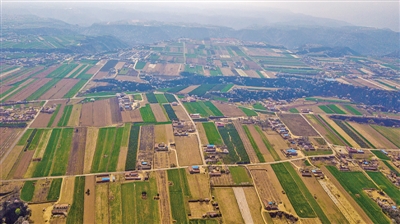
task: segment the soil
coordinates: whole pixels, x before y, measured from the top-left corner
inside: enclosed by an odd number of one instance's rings
[[[198,132],[200,139],[202,145],[209,144],[204,128],[202,124],[203,123],[194,123],[196,124],[196,128]]]
[[[11,84],[13,84],[17,82],[19,82],[26,79],[27,78],[31,75],[39,71],[45,67],[42,66],[37,66],[32,70],[24,74],[14,78],[12,78],[2,83],[1,84],[2,91],[4,92],[8,89],[5,89],[3,85],[10,85],[9,87],[11,88]]]
[[[252,136],[260,151],[263,155],[264,158],[266,162],[273,162],[274,160],[271,154],[268,150],[263,141],[262,138],[253,125],[247,125]]]
[[[8,155],[6,159],[4,159],[0,166],[1,167],[0,172],[1,179],[6,179],[8,175],[12,177],[13,174],[12,173],[13,168],[18,159],[20,154],[24,147],[25,146],[15,146]]]
[[[74,128],[73,140],[70,154],[69,155],[68,165],[66,175],[74,175],[83,174],[84,164],[85,148],[86,144],[87,128],[84,127]]]
[[[212,102],[225,116],[230,117],[242,117],[246,116],[244,112],[237,107],[233,105],[226,103],[221,103],[216,101],[212,101]]]
[[[365,138],[372,143],[375,147],[380,148],[392,149],[399,148],[396,146],[386,138],[370,126],[365,124],[360,124],[353,122],[347,122]]]
[[[90,194],[84,194],[84,217],[83,223],[95,223],[95,218],[94,220],[95,214],[95,192],[96,194],[95,187],[95,176],[86,176],[85,179],[85,193],[89,188]]]
[[[31,160],[34,154],[34,150],[27,150],[29,151],[25,151],[22,155],[22,157],[17,166],[13,177],[15,178],[13,179],[18,179],[23,178],[24,175],[27,170]]]
[[[5,152],[8,150],[18,137],[22,130],[23,129],[15,128],[0,128],[0,158],[2,158]]]
[[[39,79],[30,84],[28,87],[26,87],[20,91],[18,92],[9,99],[11,101],[17,101],[24,100],[30,96],[39,89],[52,79],[48,78],[42,78],[44,79]]]
[[[151,165],[153,164],[154,144],[155,144],[154,139],[154,125],[151,125],[147,126],[143,126],[141,127],[140,138],[140,144],[138,154],[138,158],[137,162],[139,163],[143,161],[148,162],[150,166]]]
[[[191,194],[193,199],[199,199],[210,198],[210,194],[211,194],[209,186],[210,186],[208,178],[208,176],[206,173],[194,174],[190,174],[188,170],[186,168],[186,174]]]
[[[112,124],[111,112],[110,107],[110,103],[109,99],[104,99],[106,100],[101,100],[93,102],[83,104],[82,107],[81,115],[80,120],[80,125],[83,126],[92,126],[99,127],[108,126]]]
[[[188,136],[177,136],[175,137],[176,149],[178,156],[179,163],[181,166],[190,165],[197,165],[202,164],[202,161],[199,146],[196,135],[190,135]]]
[[[253,187],[245,187],[247,188],[243,188],[248,205],[250,209],[251,215],[253,219],[254,223],[264,223],[263,219],[260,212],[262,207],[261,206],[257,193]]]
[[[164,168],[168,168],[170,167],[169,156],[169,152],[155,152],[154,155],[154,168],[157,169]]]
[[[222,188],[214,188],[213,192],[214,196],[215,194],[216,200],[219,204],[222,215],[222,220],[223,218],[224,223],[244,223],[243,219],[240,212],[238,205],[236,201],[234,193],[232,189],[233,188],[225,188],[220,187]]]
[[[52,66],[51,66],[44,71],[36,75],[35,78],[44,78],[49,74],[61,66],[62,65],[54,65]]]
[[[110,105],[111,115],[111,119],[113,124],[117,123],[121,123],[122,122],[122,118],[121,111],[119,107],[119,103],[117,98],[115,97],[109,99]]]
[[[163,171],[159,170],[161,171],[156,171],[156,178],[158,191],[160,199],[159,200],[159,206],[161,223],[164,224],[170,224],[171,222],[171,215],[169,199],[168,182],[166,171]]]
[[[164,112],[160,105],[161,104],[150,104],[152,110],[155,116],[157,122],[164,122],[168,121],[167,117],[166,117]]]
[[[73,202],[74,189],[75,177],[73,176],[68,176],[70,177],[65,177],[62,182],[62,185],[60,193],[60,197],[58,201],[56,202],[59,204],[72,204]]]
[[[184,89],[177,93],[180,94],[186,94],[190,92],[200,86],[198,85],[194,85],[190,86]]]
[[[190,119],[187,114],[185,110],[182,106],[183,105],[180,105],[176,106],[172,106],[173,109],[177,116],[179,120],[184,121],[189,121]]]
[[[51,178],[50,180],[44,179],[39,179],[35,184],[35,188],[34,195],[32,199],[33,204],[34,203],[38,203],[45,202],[47,201],[47,197],[51,184]]]
[[[63,79],[58,82],[49,90],[41,96],[40,95],[39,100],[55,99],[59,99],[63,97],[66,93],[68,93],[71,88],[76,85],[79,81],[78,79]]]
[[[97,128],[89,128],[87,129],[86,142],[85,150],[84,163],[84,168],[83,173],[88,174],[86,173],[90,173],[91,168],[94,155],[96,147],[99,129]]]
[[[79,126],[79,120],[81,112],[82,106],[82,104],[75,104],[74,103],[73,108],[67,125],[70,127],[75,127]]]
[[[237,188],[233,188],[234,194],[239,207],[240,211],[245,223],[254,223],[253,219],[252,218],[249,206],[247,202],[246,197],[244,191],[242,187],[235,187]]]
[[[256,71],[252,70],[245,70],[244,72],[246,73],[248,77],[256,78],[260,78],[260,77]]]
[[[139,108],[134,110],[128,111],[121,111],[122,119],[123,122],[143,122],[143,120],[141,116]]]
[[[296,136],[318,136],[318,134],[307,122],[301,115],[297,114],[280,114],[279,116],[282,121],[289,129],[292,134]]]

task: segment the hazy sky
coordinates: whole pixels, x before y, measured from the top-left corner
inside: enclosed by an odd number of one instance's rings
[[[77,7],[82,6],[92,5],[97,2],[96,6],[110,8],[126,10],[130,8],[137,10],[150,10],[155,11],[160,10],[180,12],[196,12],[198,10],[205,14],[209,9],[210,13],[226,13],[234,9],[235,13],[239,10],[245,10],[240,16],[251,16],[251,11],[255,11],[268,13],[269,8],[288,10],[295,13],[300,13],[313,16],[334,19],[344,21],[355,25],[371,27],[385,28],[389,28],[395,31],[400,31],[400,20],[399,16],[400,12],[400,5],[399,0],[395,1],[374,1],[366,0],[362,1],[358,0],[330,0],[322,0],[318,1],[312,0],[302,1],[298,0],[284,1],[205,1],[198,0],[190,1],[167,1],[159,0],[152,3],[147,3],[150,1],[136,1],[122,0],[118,3],[114,1],[100,1],[86,0],[87,3],[77,3],[81,1],[56,0],[56,2],[63,2],[59,5],[69,5]],[[26,2],[19,4],[25,4],[27,2],[38,2],[34,4],[46,6],[48,2],[55,2],[50,0],[30,1],[26,1],[2,0],[4,6],[10,2]],[[111,4],[104,2],[113,2]]]

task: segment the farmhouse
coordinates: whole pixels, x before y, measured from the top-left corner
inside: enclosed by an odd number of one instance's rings
[[[67,216],[68,212],[69,204],[55,204],[53,207],[52,211],[52,215],[62,215]]]
[[[190,169],[189,170],[190,174],[193,174],[200,173],[200,169],[199,166],[192,166],[188,168]]]
[[[286,156],[297,156],[298,154],[296,150],[292,148],[284,150],[283,151]]]
[[[168,146],[163,142],[161,143],[156,144],[158,143],[156,143],[154,148],[155,148],[156,151],[168,151]]]
[[[125,175],[125,180],[141,180],[142,178],[140,177],[138,172],[126,172]]]
[[[96,183],[101,183],[112,182],[110,181],[115,182],[115,176],[108,174],[99,174],[101,175],[97,175],[96,178]]]

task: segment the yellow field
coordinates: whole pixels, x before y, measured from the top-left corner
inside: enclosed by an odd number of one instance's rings
[[[397,147],[369,125],[364,124],[360,124],[353,122],[348,122],[351,126],[361,134],[365,138],[370,142],[377,148],[383,148],[392,149],[397,148]]]
[[[71,115],[67,125],[72,127],[76,127],[79,126],[79,120],[81,112],[82,106],[82,104],[74,104],[73,107]]]
[[[154,126],[155,138],[155,143],[159,143],[163,142],[165,143],[169,142],[167,140],[166,132],[166,128],[165,126],[167,125],[156,125]]]
[[[202,123],[196,123],[196,128],[198,132],[200,138],[201,144],[208,144],[208,140],[203,126]]]
[[[60,197],[57,203],[64,204],[72,204],[73,200],[74,191],[74,187],[75,177],[71,176],[69,177],[67,177],[63,178],[61,190],[60,195]]]
[[[115,171],[124,171],[125,169],[126,158],[127,158],[128,147],[121,147],[120,149],[120,153],[118,159],[117,170]]]
[[[92,162],[94,156],[96,145],[99,129],[97,128],[89,127],[87,130],[86,146],[85,150],[84,169],[83,173],[90,173]]]
[[[108,190],[108,184],[106,183],[104,184],[100,184],[96,185],[95,213],[95,219],[96,223],[110,223],[109,216],[109,212],[108,205],[109,207]]]
[[[219,203],[220,208],[222,213],[223,222],[226,223],[235,223],[239,224],[244,223],[244,221],[242,217],[232,188],[214,188],[213,193],[214,196],[215,194],[216,199]]]
[[[30,208],[32,212],[31,213],[30,219],[35,223],[46,223],[46,220],[50,220],[52,207],[52,203],[41,203],[39,204],[30,204],[29,207]],[[44,207],[46,209],[44,213],[43,211]]]
[[[209,183],[207,174],[189,174],[189,172],[187,172],[187,177],[191,193],[193,198],[197,199],[204,198],[210,198]]]
[[[255,223],[262,223],[264,222],[261,214],[261,210],[262,208],[257,194],[254,188],[250,188],[246,187],[247,188],[243,188],[249,208],[250,208],[252,218]]]
[[[288,144],[287,143],[279,134],[274,131],[263,131],[268,140],[274,149],[282,160],[287,159],[280,150],[282,149],[286,149],[288,148]]]
[[[20,154],[24,147],[25,146],[15,146],[12,150],[7,157],[0,166],[1,167],[0,171],[1,177],[2,179],[6,179],[12,169],[18,158]]]
[[[326,115],[321,115],[325,121],[329,123],[329,125],[333,128],[354,147],[357,148],[361,148],[349,135],[345,132],[332,120]]]

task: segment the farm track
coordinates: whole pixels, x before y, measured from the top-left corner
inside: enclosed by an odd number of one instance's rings
[[[242,140],[244,147],[249,157],[251,163],[258,163],[259,161],[253,148],[243,128],[241,123],[237,120],[236,119],[233,123],[239,135]]]
[[[71,151],[69,157],[67,171],[66,170],[66,175],[72,175],[83,174],[84,164],[85,149],[86,143],[87,128],[85,127],[78,127],[80,128],[76,128],[73,137]]]

